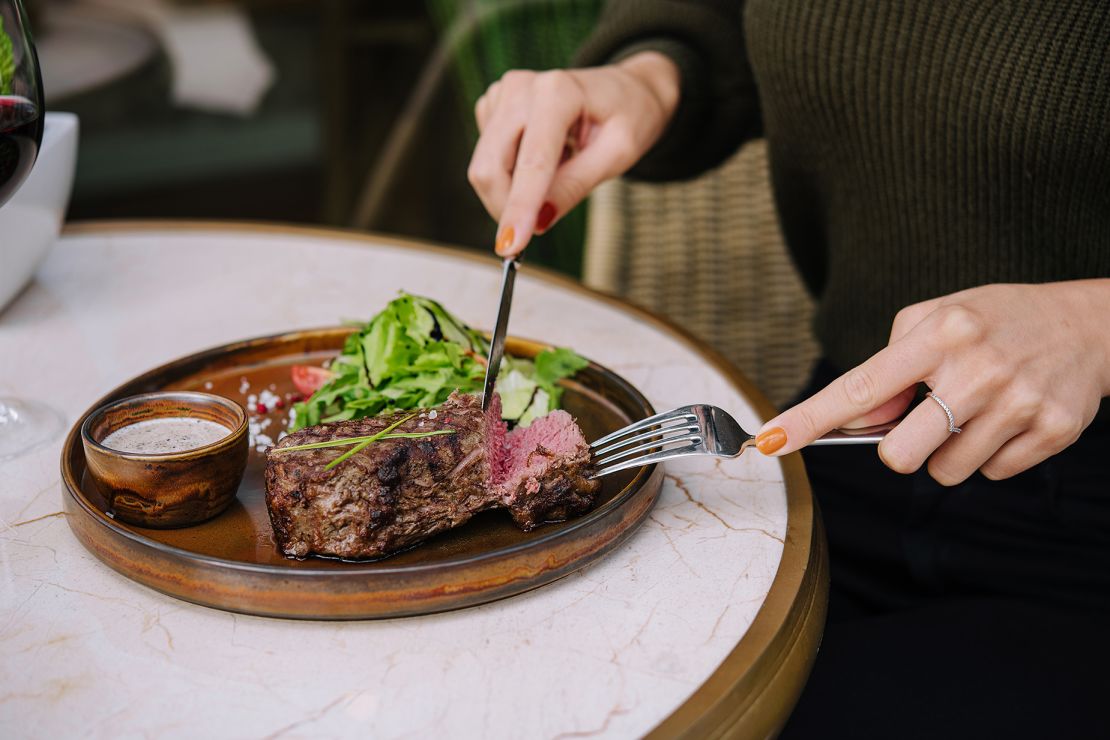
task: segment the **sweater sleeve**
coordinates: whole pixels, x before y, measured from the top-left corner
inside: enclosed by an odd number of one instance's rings
[[[681,95],[674,117],[658,142],[629,172],[628,177],[653,181],[692,178],[721,163],[745,141],[759,135],[762,129],[756,85],[747,57],[742,22],[744,0],[609,0],[596,29],[576,55],[575,64],[583,66],[612,63],[639,51],[654,50],[669,56],[678,66],[681,77]]]

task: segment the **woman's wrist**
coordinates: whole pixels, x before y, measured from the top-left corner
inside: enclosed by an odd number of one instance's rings
[[[1072,313],[1075,319],[1081,323],[1090,342],[1088,346],[1096,360],[1100,371],[1099,375],[1103,397],[1110,396],[1110,278],[1099,278],[1065,282],[1056,284],[1072,301]]]
[[[676,63],[669,57],[661,52],[649,50],[635,53],[617,62],[616,66],[634,77],[650,90],[662,109],[666,121],[670,121],[677,107],[681,92],[681,73]]]
[[[1103,398],[1110,395],[1110,288],[1110,279],[1097,278],[1052,282],[1027,286],[1035,290],[1026,310],[1054,315],[1060,332],[1069,337],[1070,345],[1077,348],[1077,359],[1092,373]]]

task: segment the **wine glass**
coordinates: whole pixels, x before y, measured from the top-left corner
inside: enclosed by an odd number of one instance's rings
[[[37,57],[31,41],[27,16],[21,0],[0,0],[0,209],[28,177],[37,156],[44,130],[43,92]],[[60,431],[62,420],[52,408],[37,401],[0,397],[0,460],[16,457],[52,438]],[[0,245],[6,238],[0,233]]]
[[[42,139],[44,125],[42,84],[36,55],[30,36],[22,0],[0,0],[0,207],[4,204],[25,180],[35,161]]]

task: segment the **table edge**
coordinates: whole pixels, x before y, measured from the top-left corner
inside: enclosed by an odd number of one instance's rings
[[[797,452],[780,458],[788,504],[787,529],[780,563],[765,600],[745,634],[704,683],[647,735],[651,738],[678,737],[774,736],[781,728],[790,714],[779,716],[774,707],[795,706],[812,666],[824,627],[828,585],[828,558],[823,529],[801,457]],[[440,253],[493,265],[501,263],[495,256],[421,239],[333,227],[274,222],[207,220],[143,219],[135,220],[94,220],[66,223],[61,235],[74,236],[151,231],[217,231],[325,238],[333,242],[376,244]],[[764,422],[777,414],[775,407],[731,361],[670,319],[632,301],[587,286],[570,277],[543,267],[529,266],[529,274],[629,312],[671,334],[720,372],[750,403]]]

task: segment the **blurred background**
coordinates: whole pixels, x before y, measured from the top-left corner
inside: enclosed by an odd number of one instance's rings
[[[476,136],[472,106],[486,87],[510,67],[547,68],[566,65],[598,16],[601,0],[27,0],[43,70],[48,109],[73,111],[81,117],[82,135],[70,219],[167,217],[257,219],[344,226],[406,235],[489,250],[495,226],[466,182],[466,167]],[[536,242],[529,259],[577,277],[581,272],[584,214],[578,211]]]
[[[565,66],[596,23],[603,0],[25,0],[31,13],[49,109],[75,112],[81,118],[81,138],[70,220],[114,218],[203,218],[313,223],[409,236],[490,252],[496,228],[465,179],[476,134],[472,106],[488,86],[510,68],[544,69]],[[799,388],[817,351],[809,328],[813,307],[782,243],[769,182],[765,142],[755,140],[708,174],[680,183],[609,182],[528,248],[528,263],[544,265],[662,313],[722,352],[780,404]]]

